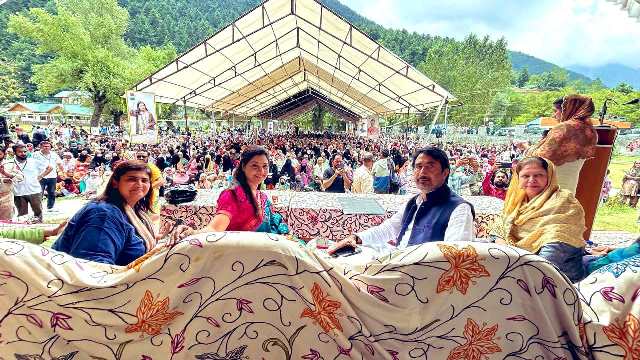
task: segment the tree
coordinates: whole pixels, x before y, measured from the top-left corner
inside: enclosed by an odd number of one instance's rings
[[[569,81],[569,77],[567,72],[560,68],[556,68],[550,72],[545,72],[540,74],[532,75],[530,78],[529,83],[538,89],[545,90],[558,90],[563,88],[568,85]]]
[[[18,100],[22,94],[23,90],[17,77],[16,67],[12,64],[7,61],[0,59],[0,105],[9,103]]]
[[[466,126],[482,124],[490,111],[492,101],[497,94],[504,91],[510,86],[511,74],[511,65],[509,61],[506,41],[502,39],[493,42],[487,36],[481,39],[472,34],[463,41],[459,42],[452,39],[438,39],[429,50],[424,62],[420,64],[418,68],[433,80],[448,90],[465,105],[461,108],[451,109],[451,123],[460,123]]]
[[[313,109],[312,114],[312,122],[313,130],[315,131],[319,131],[323,129],[324,129],[324,124],[325,116],[327,112],[322,106],[318,105]]]
[[[634,91],[633,87],[630,85],[626,83],[622,82],[623,83],[619,83],[614,89],[614,91],[617,91],[622,93],[626,95],[627,94],[629,94]]]
[[[519,72],[516,82],[516,86],[519,88],[523,88],[528,82],[530,78],[530,77],[527,66]]]
[[[97,126],[107,104],[122,95],[125,90],[150,73],[175,57],[175,50],[171,47],[156,49],[149,47],[135,49],[128,46],[123,39],[128,23],[128,12],[119,6],[116,0],[57,0],[56,5],[56,13],[53,14],[39,8],[30,9],[28,14],[11,15],[9,22],[9,30],[36,43],[38,53],[47,54],[52,57],[49,62],[34,66],[33,80],[38,86],[39,94],[47,95],[62,89],[79,89],[89,92],[94,109],[91,121],[91,126]]]

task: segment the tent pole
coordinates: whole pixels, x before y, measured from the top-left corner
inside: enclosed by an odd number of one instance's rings
[[[183,107],[185,123],[185,128],[187,133],[189,132],[188,119],[186,104],[186,99],[183,99]]]
[[[449,108],[448,101],[447,99],[445,102],[445,106],[444,125],[443,144],[443,149],[446,150],[447,144],[447,140],[446,142],[448,130],[448,112]]]
[[[439,117],[441,111],[444,105],[448,100],[446,96],[441,102],[437,109],[430,127],[428,130],[428,136],[429,142],[431,139],[432,131]]]

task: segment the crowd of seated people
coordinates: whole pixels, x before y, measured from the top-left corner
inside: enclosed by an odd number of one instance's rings
[[[553,161],[537,154],[549,154],[565,164],[583,160],[593,152],[588,148],[576,149],[563,159],[557,142],[572,129],[582,130],[584,141],[574,146],[593,147],[591,131],[584,120],[594,112],[590,98],[575,96],[561,99],[556,116],[563,121],[561,134],[552,135],[527,149],[526,143],[508,146],[459,144],[422,147],[415,141],[357,139],[348,135],[304,134],[289,137],[262,133],[263,137],[254,138],[235,131],[219,134],[216,138],[186,135],[156,146],[132,145],[109,138],[88,138],[89,148],[70,147],[75,138],[71,137],[68,148],[57,146],[62,152],[57,190],[64,196],[84,194],[96,197],[73,217],[54,247],[75,256],[113,264],[125,265],[155,247],[158,240],[170,234],[156,234],[152,223],[158,219],[158,190],[174,185],[193,184],[199,189],[221,189],[214,220],[203,229],[198,231],[179,225],[169,237],[171,242],[179,241],[192,234],[205,231],[254,231],[288,233],[288,228],[274,211],[264,189],[367,193],[417,193],[392,217],[378,226],[350,236],[334,245],[331,252],[363,243],[381,250],[398,249],[433,241],[474,241],[474,208],[459,195],[482,194],[506,200],[501,218],[491,231],[492,239],[497,243],[518,247],[539,255],[554,264],[573,281],[581,279],[599,263],[615,260],[636,252],[636,247],[613,251],[609,248],[596,248],[591,255],[585,251],[583,208],[571,192],[575,190],[575,179],[564,179],[572,188],[563,188],[558,179],[558,168]],[[578,176],[563,167],[562,177]],[[99,218],[104,226],[94,223]]]

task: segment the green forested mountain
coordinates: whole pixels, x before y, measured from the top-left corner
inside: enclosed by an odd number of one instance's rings
[[[551,72],[558,69],[563,69],[556,65],[527,54],[516,51],[510,51],[510,57],[514,70],[519,71],[526,68],[530,74],[539,74],[547,72]],[[580,73],[570,70],[564,69],[567,73],[570,81],[575,81],[577,80],[586,82],[590,82],[592,79]]]
[[[128,10],[130,18],[129,29],[125,35],[126,40],[135,47],[146,45],[158,47],[168,44],[172,44],[178,52],[182,53],[223,27],[230,23],[242,14],[259,4],[261,0],[155,0],[151,1],[143,0],[117,0],[121,5]]]
[[[38,100],[41,98],[36,93],[36,87],[30,80],[32,73],[32,65],[37,64],[44,63],[49,57],[34,53],[33,49],[34,45],[28,41],[21,40],[15,35],[7,32],[7,22],[10,14],[20,12],[32,7],[37,7],[44,8],[49,10],[53,10],[53,1],[47,0],[19,0],[17,1],[9,1],[0,6],[0,61],[8,61],[15,68],[17,79],[24,89],[23,95],[30,100]],[[3,75],[0,70],[0,76]]]

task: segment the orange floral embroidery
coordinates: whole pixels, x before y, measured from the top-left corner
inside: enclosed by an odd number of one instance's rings
[[[312,290],[312,294],[315,307],[315,311],[309,308],[305,308],[299,318],[307,317],[312,319],[326,332],[336,329],[342,331],[343,329],[336,315],[336,311],[341,307],[341,303],[331,299],[326,295],[322,291],[319,284],[314,282]]]
[[[468,342],[451,350],[447,360],[477,360],[486,359],[488,355],[503,351],[495,341],[494,337],[498,329],[498,323],[488,328],[484,327],[480,328],[476,322],[468,317],[463,334]]]
[[[438,293],[449,290],[452,292],[454,287],[463,294],[466,294],[470,282],[476,284],[471,280],[472,278],[487,277],[491,275],[483,265],[479,264],[478,260],[478,256],[475,248],[469,245],[460,250],[453,246],[442,244],[437,244],[442,253],[451,265],[451,267],[439,277],[436,291]]]
[[[632,314],[628,314],[626,321],[621,321],[618,319],[612,324],[604,327],[603,331],[609,340],[623,349],[624,353],[624,360],[635,360],[640,359],[640,320]]]
[[[157,248],[154,248],[150,251],[141,256],[131,263],[127,265],[127,269],[134,269],[138,272],[139,272],[142,265],[145,261],[157,253],[160,249],[156,247]]]
[[[178,311],[169,312],[169,297],[154,302],[153,296],[149,290],[146,290],[143,298],[141,301],[136,314],[138,321],[136,324],[127,326],[125,330],[126,333],[130,333],[141,332],[141,337],[145,333],[152,336],[157,335],[160,333],[161,328],[183,313]]]

